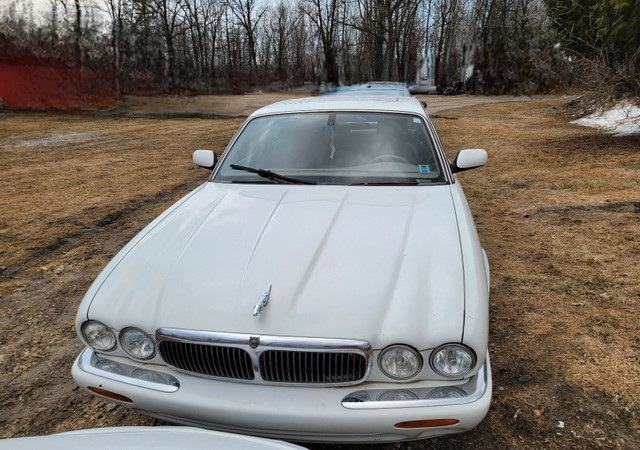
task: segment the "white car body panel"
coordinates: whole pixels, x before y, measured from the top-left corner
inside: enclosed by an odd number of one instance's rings
[[[84,390],[93,385],[132,399],[119,403],[154,416],[184,424],[301,441],[365,442],[410,440],[469,430],[480,422],[488,410],[491,397],[491,375],[487,349],[489,277],[487,258],[481,248],[469,208],[459,183],[451,172],[432,124],[421,105],[413,98],[333,96],[282,102],[258,110],[246,121],[258,116],[311,111],[382,111],[417,115],[427,123],[449,182],[422,186],[373,186],[205,183],[153,221],[110,262],[89,289],[80,306],[76,321],[78,333],[86,319],[106,323],[116,335],[126,327],[138,327],[153,337],[160,328],[246,335],[367,341],[371,348],[366,379],[352,386],[293,386],[214,379],[174,370],[157,354],[145,363],[129,359],[120,348],[106,354],[86,349],[72,367],[73,378]],[[475,352],[476,366],[462,379],[449,379],[437,374],[428,363],[432,350],[446,343],[464,344]],[[418,349],[424,365],[412,379],[393,381],[378,368],[379,351],[396,343]],[[457,425],[398,428],[399,421],[457,419]],[[374,398],[385,391],[400,393],[411,390],[416,399],[387,401]],[[269,302],[259,315],[253,314],[256,303],[271,285]],[[158,375],[156,382],[144,381],[133,373],[140,368]],[[369,399],[364,404],[344,402],[349,396],[364,391]],[[457,389],[463,396],[431,397],[440,389]],[[111,361],[119,370],[111,373],[98,368],[100,359]]]

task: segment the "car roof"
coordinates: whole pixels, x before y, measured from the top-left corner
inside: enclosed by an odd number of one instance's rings
[[[264,115],[300,112],[323,111],[352,111],[391,112],[415,114],[419,115],[426,116],[426,112],[418,100],[412,97],[407,97],[372,95],[350,95],[348,96],[330,96],[308,97],[287,100],[271,104],[260,109],[251,114],[250,118]]]
[[[342,95],[347,94],[351,95],[362,92],[369,91],[384,91],[395,92],[403,96],[409,96],[411,95],[408,89],[403,83],[395,82],[371,82],[358,85],[354,85],[341,88],[330,94],[335,94]]]
[[[359,87],[363,88],[386,89],[392,88],[401,89],[407,89],[405,83],[395,82],[376,81],[372,82],[364,83]]]

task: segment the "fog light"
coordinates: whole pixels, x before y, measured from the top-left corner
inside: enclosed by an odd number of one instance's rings
[[[386,391],[381,393],[377,398],[378,401],[409,401],[418,399],[417,395],[411,391],[407,390],[392,390]]]
[[[98,361],[95,365],[95,367],[101,370],[114,374],[126,376],[128,374],[122,365],[112,361],[104,359]]]
[[[432,391],[428,394],[427,399],[454,399],[466,397],[467,395],[465,391],[457,387],[442,387],[436,389]]]
[[[368,402],[370,399],[369,395],[364,391],[359,391],[352,393],[347,396],[343,399],[343,402],[356,403]]]

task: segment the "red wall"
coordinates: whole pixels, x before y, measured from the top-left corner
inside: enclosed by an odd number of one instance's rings
[[[93,73],[86,71],[81,72],[77,69],[60,63],[42,62],[30,59],[0,59],[0,97],[7,108],[19,110],[85,110],[108,109],[115,107],[115,103],[111,84],[109,80],[100,79]]]

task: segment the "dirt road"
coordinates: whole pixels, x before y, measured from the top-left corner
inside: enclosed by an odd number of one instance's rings
[[[640,252],[640,176],[640,137],[616,138],[566,123],[560,114],[561,101],[549,99],[451,109],[439,101],[477,102],[466,97],[426,97],[431,112],[441,111],[435,122],[451,159],[460,148],[487,147],[491,159],[486,167],[460,175],[492,268],[490,346],[495,392],[489,416],[471,433],[428,441],[378,446],[382,449],[454,448],[491,448],[640,447],[640,311],[640,279],[637,263]],[[70,366],[82,347],[74,332],[75,311],[87,287],[112,256],[148,222],[207,177],[207,171],[194,167],[189,158],[194,148],[212,148],[220,152],[242,120],[238,119],[93,117],[73,115],[0,115],[0,273],[0,299],[2,306],[0,348],[0,437],[9,437],[51,433],[90,427],[156,424],[155,420],[80,392],[71,379]],[[251,107],[274,100],[267,96],[251,100]],[[242,103],[226,112],[246,111],[250,107]],[[349,448],[317,445],[313,448]]]

